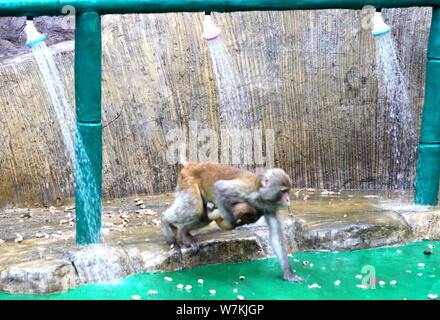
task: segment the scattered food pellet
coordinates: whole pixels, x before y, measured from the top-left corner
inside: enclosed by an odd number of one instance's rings
[[[140,300],[141,298],[141,296],[139,295],[133,295],[130,297],[134,300]]]
[[[198,281],[198,284],[203,284],[204,282],[204,280],[202,279],[198,279],[197,283]]]
[[[368,288],[368,286],[363,284],[360,284],[356,286],[359,288],[366,289]]]
[[[233,291],[235,293],[239,292],[238,291],[238,288],[234,288]]]
[[[423,263],[418,263],[418,267],[422,267],[421,268],[425,267],[425,264]]]
[[[241,280],[245,280],[245,276],[240,276],[239,279]]]
[[[177,287],[179,289],[181,289],[185,286],[182,284],[178,284]]]
[[[424,254],[426,255],[430,255],[432,252],[429,250],[424,250]]]
[[[316,283],[311,284],[313,285],[308,285],[308,288],[322,288]]]
[[[19,234],[17,232],[16,237],[14,240],[16,243],[19,243],[23,241],[23,237]]]
[[[429,299],[434,300],[438,299],[438,295],[436,294],[428,294],[427,296]]]
[[[355,278],[360,279],[362,279],[362,275],[359,275],[359,274],[355,276]]]
[[[391,285],[396,285],[397,283],[397,281],[395,280],[393,280],[391,281],[390,282]]]
[[[210,291],[209,289],[209,293],[212,295],[215,295],[216,294],[216,290],[212,289]]]
[[[336,280],[334,283],[334,285],[338,286],[342,283],[341,282],[340,280]]]
[[[402,250],[397,250],[395,251],[399,254],[402,253]]]
[[[191,290],[192,288],[192,286],[190,285],[186,285],[185,288],[185,290]]]
[[[418,273],[417,276],[421,277],[422,275],[423,277],[423,273]]]
[[[312,267],[315,265],[312,263],[311,262],[309,266]]]
[[[326,267],[323,267],[320,269],[325,270],[326,270]]]
[[[383,282],[382,280],[378,282],[379,285],[384,286],[386,284],[384,280]]]
[[[158,291],[151,289],[148,291],[148,295],[157,295],[158,293]]]
[[[407,273],[411,273],[413,271],[409,270],[404,271]]]
[[[238,295],[237,298],[239,300],[244,300],[244,297],[240,295]]]
[[[174,279],[168,276],[166,276],[165,278],[164,276],[164,280],[168,281],[172,281]]]
[[[299,259],[295,259],[292,261],[296,262],[300,262],[300,260]]]

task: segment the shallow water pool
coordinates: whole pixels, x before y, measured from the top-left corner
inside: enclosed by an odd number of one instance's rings
[[[0,292],[0,300],[21,299],[80,300],[99,299],[173,299],[205,299],[209,300],[226,299],[237,299],[238,294],[245,299],[406,299],[427,300],[430,293],[440,295],[440,242],[424,241],[401,246],[362,250],[350,252],[299,252],[290,257],[292,266],[296,273],[305,278],[305,283],[290,283],[282,280],[279,266],[276,258],[240,263],[204,266],[182,271],[162,273],[139,274],[110,283],[86,285],[61,293],[46,295],[12,295]],[[177,284],[192,285],[192,290],[178,289]],[[429,250],[433,253],[429,255],[424,254],[424,250]],[[157,294],[147,294],[151,290],[157,291]],[[203,284],[198,283],[198,279],[203,279]]]

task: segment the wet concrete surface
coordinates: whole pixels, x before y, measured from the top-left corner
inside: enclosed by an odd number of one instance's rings
[[[268,232],[263,219],[252,225],[244,226],[231,231],[222,231],[212,224],[195,233],[202,242],[200,251],[196,256],[188,249],[177,250],[166,245],[159,231],[160,215],[173,200],[172,193],[154,196],[141,196],[103,202],[102,245],[80,246],[75,245],[75,213],[73,207],[27,208],[11,208],[0,211],[0,291],[15,293],[47,293],[63,291],[81,284],[112,280],[136,273],[158,271],[169,271],[189,268],[200,265],[251,260],[274,255],[267,240]],[[289,251],[321,250],[343,251],[400,244],[421,239],[440,239],[440,209],[436,207],[424,207],[411,205],[412,193],[381,193],[349,192],[340,193],[308,189],[292,191],[292,203],[290,209],[281,211]],[[135,203],[140,199],[144,204]]]

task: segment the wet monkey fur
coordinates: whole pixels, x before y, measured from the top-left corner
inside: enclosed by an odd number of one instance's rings
[[[162,215],[162,231],[168,244],[177,245],[178,241],[191,248],[195,252],[199,252],[199,243],[190,232],[208,225],[211,221],[215,221],[221,229],[229,230],[241,225],[257,222],[263,215],[269,228],[270,243],[280,262],[285,280],[292,281],[303,281],[303,279],[293,274],[290,268],[285,242],[283,237],[280,218],[277,213],[279,208],[288,207],[290,199],[289,194],[291,183],[289,176],[282,169],[270,169],[262,176],[224,164],[212,163],[191,163],[183,162],[184,166],[179,175],[177,185],[174,202]]]

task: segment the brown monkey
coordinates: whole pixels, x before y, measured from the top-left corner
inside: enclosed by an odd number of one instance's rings
[[[294,281],[302,281],[304,280],[291,272],[281,227],[281,223],[277,213],[278,209],[289,205],[289,192],[292,185],[287,174],[282,169],[269,169],[262,178],[253,173],[223,164],[213,163],[185,163],[179,175],[174,202],[162,215],[162,230],[168,244],[177,244],[177,237],[185,245],[192,248],[193,252],[198,252],[199,244],[189,231],[206,226],[214,219],[222,229],[232,229],[239,225],[256,222],[263,215],[269,227],[270,243],[280,262],[285,280]],[[218,208],[208,208],[209,203],[214,203]]]

